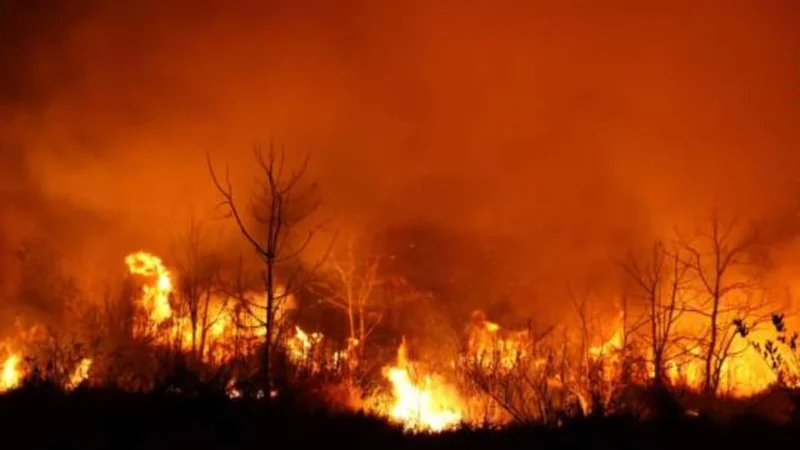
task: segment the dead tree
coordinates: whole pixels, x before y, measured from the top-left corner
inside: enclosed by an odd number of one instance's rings
[[[736,218],[724,222],[715,211],[711,218],[708,230],[699,230],[693,240],[687,240],[678,233],[684,253],[683,260],[695,278],[698,292],[697,304],[690,307],[691,311],[703,317],[707,324],[707,332],[701,339],[700,345],[703,350],[703,362],[704,368],[703,389],[706,394],[713,395],[718,391],[725,362],[740,351],[732,347],[737,336],[736,322],[742,322],[753,328],[768,319],[770,314],[765,313],[765,302],[758,298],[754,275],[755,263],[752,253],[758,241],[757,229],[754,225],[742,226]]]
[[[189,318],[191,354],[198,360],[202,361],[206,354],[208,339],[208,332],[222,317],[226,310],[228,297],[216,295],[220,282],[221,262],[203,243],[203,230],[202,223],[192,216],[185,233],[177,240],[174,261],[180,275],[178,282],[178,294],[179,306],[188,312]]]
[[[592,356],[593,317],[590,308],[590,289],[577,294],[572,287],[568,285],[567,290],[578,321],[578,351],[576,365],[573,369],[574,384],[572,388],[579,400],[584,413],[600,413],[604,407],[602,388],[603,380],[598,377],[603,362],[602,355]]]
[[[250,356],[256,352],[261,338],[258,333],[253,333],[253,324],[260,325],[262,321],[253,318],[251,305],[253,301],[250,285],[259,285],[259,280],[251,280],[245,273],[243,258],[240,255],[236,262],[231,264],[232,273],[228,274],[228,281],[223,284],[223,293],[228,303],[228,311],[233,327],[228,349],[233,365],[232,370],[240,376],[244,375],[245,379],[252,381],[254,372],[258,369],[249,364]],[[253,395],[257,395],[257,392],[249,392]],[[258,327],[263,330],[263,325]]]
[[[376,289],[379,285],[378,274],[380,258],[361,246],[357,244],[355,236],[351,233],[338,251],[334,251],[327,262],[329,272],[328,281],[316,285],[313,290],[327,303],[343,311],[346,316],[349,332],[350,343],[357,346],[359,356],[363,356],[363,350],[367,339],[383,317],[382,311],[377,307],[375,299]]]
[[[308,222],[319,207],[315,197],[316,183],[305,189],[300,183],[307,168],[308,157],[304,159],[301,165],[294,171],[287,168],[285,151],[271,145],[266,153],[257,145],[254,149],[255,160],[262,176],[251,202],[251,214],[255,224],[249,226],[239,208],[227,169],[224,179],[220,179],[215,172],[209,156],[207,161],[213,182],[222,197],[222,204],[233,219],[246,240],[252,247],[264,264],[263,275],[266,301],[264,306],[252,301],[247,309],[265,330],[265,342],[262,360],[262,373],[266,399],[272,390],[271,358],[280,340],[277,330],[276,317],[287,301],[302,285],[306,276],[315,272],[324,260],[324,256],[312,267],[306,270],[300,258],[322,227],[322,223],[308,227]],[[284,278],[281,286],[276,280],[279,270]],[[303,236],[298,236],[298,232],[304,228]]]
[[[687,288],[689,266],[680,259],[677,251],[670,251],[663,242],[659,241],[653,245],[650,257],[639,260],[631,254],[621,267],[633,282],[644,305],[643,328],[646,328],[645,340],[650,348],[653,384],[658,388],[665,385],[665,368],[670,356],[670,347],[674,342],[674,326],[685,310],[683,306],[683,296]]]

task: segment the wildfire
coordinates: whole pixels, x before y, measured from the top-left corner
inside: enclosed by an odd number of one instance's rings
[[[88,378],[89,373],[92,363],[92,359],[84,358],[79,363],[71,375],[69,380],[67,384],[67,389],[70,390],[77,388],[82,382]]]
[[[287,346],[288,353],[290,360],[296,364],[302,364],[307,363],[312,355],[313,349],[322,341],[323,337],[322,333],[314,332],[309,335],[298,326],[295,326],[295,335],[288,339]]]
[[[402,424],[407,431],[421,431],[438,432],[457,427],[463,418],[459,406],[460,400],[455,392],[434,376],[424,375],[418,384],[412,378],[413,366],[407,361],[405,340],[398,349],[396,365],[386,368],[383,374],[391,381],[394,402],[389,411],[389,417],[393,420]]]
[[[597,346],[593,346],[589,348],[589,355],[596,359],[613,353],[623,348],[623,342],[624,326],[621,322],[620,318],[620,324],[616,327],[612,336],[602,344]]]
[[[752,348],[744,339],[736,338],[732,343],[729,357],[721,364],[719,386],[722,393],[738,397],[743,397],[756,394],[767,389],[777,381],[777,376],[757,351]],[[681,384],[696,389],[701,389],[704,381],[704,355],[698,349],[694,348],[686,354],[675,358],[667,364],[666,375],[673,384]]]
[[[334,352],[331,362],[332,363],[331,367],[336,368],[344,368],[350,370],[355,369],[358,365],[357,350],[360,344],[359,339],[348,338],[346,348],[338,351]]]
[[[173,285],[170,273],[165,267],[161,259],[154,255],[144,252],[138,252],[127,256],[125,261],[130,273],[153,279],[155,282],[143,284],[141,302],[151,322],[157,325],[172,317],[172,310],[170,306],[169,299],[173,289]]]
[[[546,395],[559,395],[568,400],[575,394],[582,405],[589,405],[589,389],[599,389],[603,394],[602,401],[610,401],[616,383],[628,368],[625,357],[639,362],[632,382],[645,383],[654,371],[648,364],[647,336],[632,325],[626,330],[625,315],[620,315],[606,341],[592,340],[591,345],[580,345],[582,362],[588,359],[590,368],[585,369],[579,364],[563,364],[553,369],[560,358],[574,358],[576,344],[566,331],[563,344],[536,338],[532,331],[508,329],[488,320],[482,312],[476,310],[465,337],[466,344],[457,355],[447,355],[456,372],[448,379],[409,360],[405,339],[399,346],[395,363],[384,368],[382,373],[392,388],[386,397],[370,396],[376,403],[368,408],[412,432],[438,432],[456,428],[462,423],[504,423],[512,419],[485,405],[496,397],[475,390],[474,384],[464,383],[464,373],[498,383],[519,379],[534,380]],[[263,325],[267,299],[264,292],[244,292],[234,297],[209,292],[202,300],[205,317],[198,323],[197,310],[192,316],[182,290],[175,289],[178,280],[159,257],[145,252],[137,252],[126,256],[125,263],[131,275],[139,276],[142,287],[135,301],[139,313],[133,331],[135,337],[148,337],[147,341],[157,346],[172,346],[175,351],[194,353],[203,364],[222,365],[237,355],[252,355],[264,342],[266,331]],[[367,342],[349,339],[345,348],[336,351],[323,343],[323,335],[294,326],[292,333],[280,333],[280,344],[294,367],[308,367],[312,372],[341,370],[341,375],[358,366]],[[776,381],[776,375],[744,338],[735,338],[720,372],[719,392],[742,396],[761,392]],[[673,384],[699,390],[704,382],[704,353],[701,346],[680,348],[672,343],[663,362],[666,377]],[[6,358],[0,366],[0,393],[18,387],[25,375],[20,367],[24,356],[35,360],[38,355],[25,353],[20,349],[31,348],[40,327],[14,333],[3,352]],[[73,390],[88,378],[94,360],[84,357],[62,382],[65,389]],[[278,330],[285,330],[288,309],[294,308],[294,299],[278,285],[274,296],[283,300],[274,318]],[[687,313],[676,326],[675,335],[701,335],[705,323]],[[233,399],[244,396],[232,379],[226,387],[226,394]],[[539,393],[519,391],[519,402],[530,402]],[[256,397],[277,396],[277,391],[256,393]],[[591,370],[591,379],[585,373],[566,373],[571,370]],[[753,339],[762,340],[771,336],[754,334]],[[575,385],[589,378],[592,385]]]
[[[226,386],[226,393],[229,398],[233,399],[240,398],[242,394],[240,390],[236,386],[237,381],[235,378],[230,380]]]
[[[504,330],[497,324],[486,319],[481,312],[477,312],[473,314],[474,323],[470,331],[468,347],[468,358],[474,363],[486,369],[497,367],[498,368],[508,370],[512,368],[522,359],[526,357],[526,347],[528,335],[527,330],[519,331],[510,331]]]
[[[757,351],[752,348],[744,338],[734,337],[726,359],[720,367],[720,391],[726,394],[739,397],[757,394],[767,389],[777,380],[777,376],[764,361]],[[665,363],[665,375],[673,385],[680,385],[699,390],[704,386],[704,354],[699,347],[691,347],[687,349],[673,349],[674,354],[670,355]],[[620,363],[618,352],[623,349],[624,324],[620,318],[611,338],[600,345],[589,347],[589,356],[594,359],[607,358],[612,366]],[[687,318],[682,324],[681,332],[690,335],[700,334],[703,327]],[[762,330],[758,330],[753,333],[757,340],[767,338],[769,334]],[[606,377],[610,378],[616,375],[613,367],[604,367]],[[650,371],[651,377],[654,370],[651,366]]]
[[[145,279],[137,302],[144,313],[144,321],[133,328],[136,336],[146,336],[158,345],[167,346],[175,345],[185,352],[193,352],[207,362],[220,363],[233,356],[233,348],[245,346],[250,351],[263,340],[266,333],[262,318],[257,317],[255,313],[266,310],[267,298],[266,293],[245,292],[235,301],[230,297],[220,296],[212,292],[204,295],[203,299],[194,299],[198,304],[193,306],[200,311],[194,318],[190,313],[191,306],[185,300],[173,298],[176,279],[158,256],[143,251],[128,255],[125,259],[129,272]],[[286,320],[288,310],[295,308],[294,297],[278,284],[275,289],[275,297],[279,298],[274,317],[276,324]],[[305,337],[311,345],[322,337],[313,334]],[[296,344],[296,352],[302,353],[309,344]],[[302,337],[294,336],[288,340],[302,341]]]
[[[0,392],[4,392],[18,387],[22,380],[22,374],[18,367],[21,358],[16,354],[12,354],[4,361],[2,368],[2,372],[0,375]]]

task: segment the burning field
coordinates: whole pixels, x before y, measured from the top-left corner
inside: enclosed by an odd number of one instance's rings
[[[800,419],[800,351],[797,347],[800,282],[800,112],[797,93],[800,9],[792,2],[742,2],[729,6],[648,2],[635,8],[536,2],[286,2],[281,0],[124,2],[47,0],[40,2],[0,1],[0,423],[15,423],[37,408],[72,419],[78,408],[103,423],[107,398],[124,406],[112,415],[124,424],[126,411],[149,426],[148,414],[180,414],[188,429],[209,423],[204,431],[239,437],[266,416],[290,444],[305,438],[292,421],[306,420],[331,428],[374,430],[389,448],[396,442],[470,442],[518,433],[556,433],[569,443],[569,430],[637,427],[656,422],[691,427],[709,418],[719,424],[754,416],[773,427]]]
[[[655,247],[656,260],[646,269],[633,261],[626,267],[643,289],[619,304],[620,312],[601,319],[590,312],[591,297],[569,293],[575,309],[575,320],[546,327],[505,328],[487,319],[485,312],[473,311],[463,333],[453,332],[453,348],[440,342],[429,356],[416,358],[405,337],[388,344],[396,334],[383,321],[386,314],[403,314],[402,303],[410,301],[411,309],[426,308],[425,295],[405,284],[391,288],[408,292],[379,298],[377,260],[357,264],[351,244],[346,254],[350,261],[329,263],[345,290],[336,291],[337,283],[316,277],[296,292],[277,282],[270,297],[265,291],[243,289],[241,278],[226,286],[221,279],[185,280],[158,256],[142,251],[130,254],[119,264],[128,270],[122,299],[103,304],[107,314],[124,314],[117,330],[86,330],[68,337],[38,324],[5,337],[0,389],[10,392],[36,379],[54,383],[65,391],[112,385],[134,392],[166,389],[176,395],[197,395],[191,379],[214,387],[231,400],[277,398],[304,385],[328,408],[364,412],[381,417],[408,432],[440,432],[468,426],[497,428],[522,423],[559,423],[570,417],[628,412],[646,415],[659,414],[658,408],[631,394],[636,386],[739,398],[754,397],[775,388],[793,389],[798,381],[796,335],[789,332],[781,314],[772,304],[748,300],[736,308],[726,301],[713,326],[715,297],[707,293],[709,304],[696,298],[691,282],[703,282],[704,272],[693,279],[686,277],[693,266],[662,247]],[[324,313],[336,315],[345,332],[331,338],[322,333],[301,328],[300,296],[331,307]],[[732,280],[724,289],[732,290],[741,283]],[[103,341],[110,340],[120,348],[111,348]]]

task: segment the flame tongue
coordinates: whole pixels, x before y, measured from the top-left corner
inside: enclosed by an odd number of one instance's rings
[[[21,383],[22,375],[18,367],[20,357],[16,354],[11,354],[5,361],[2,366],[2,371],[0,374],[0,392],[4,392],[8,390],[16,388]]]
[[[67,384],[67,389],[72,390],[79,386],[82,382],[88,378],[89,371],[91,367],[92,363],[92,359],[84,358],[73,371]]]
[[[142,303],[148,314],[150,321],[156,324],[163,322],[172,316],[172,311],[169,302],[169,298],[173,288],[170,274],[159,257],[143,252],[139,252],[127,256],[125,261],[130,273],[154,279],[154,282],[145,284],[142,289]]]
[[[405,340],[398,349],[397,364],[386,369],[385,374],[392,384],[394,403],[389,412],[391,418],[404,426],[407,431],[431,431],[436,432],[454,428],[461,422],[462,416],[460,410],[455,406],[458,401],[455,394],[447,390],[445,385],[435,378],[426,375],[422,379],[420,384],[415,383],[411,376],[413,369],[407,358]]]

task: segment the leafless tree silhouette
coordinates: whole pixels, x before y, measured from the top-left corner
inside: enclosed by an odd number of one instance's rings
[[[218,295],[221,287],[221,261],[204,243],[204,232],[202,223],[193,214],[185,231],[176,243],[174,262],[180,274],[178,281],[178,296],[179,308],[187,311],[189,317],[191,353],[198,360],[203,360],[207,352],[208,331],[223,317],[227,307],[228,296]]]
[[[369,336],[382,319],[383,312],[377,302],[378,288],[381,284],[378,275],[380,258],[369,250],[363,243],[359,243],[354,233],[348,233],[347,239],[339,239],[341,247],[332,252],[326,264],[328,276],[326,281],[315,284],[314,290],[322,300],[343,311],[346,316],[350,342],[357,347],[359,355],[363,355],[363,350]]]
[[[262,374],[266,393],[272,392],[271,358],[281,338],[276,323],[276,316],[286,303],[318,269],[325,260],[324,256],[310,267],[304,267],[301,257],[323,226],[323,221],[309,227],[308,223],[317,211],[319,204],[316,198],[316,183],[306,187],[300,184],[309,163],[307,156],[296,170],[291,170],[287,166],[285,149],[270,145],[266,152],[259,146],[254,147],[254,156],[262,177],[251,200],[251,214],[255,224],[248,226],[235,197],[228,170],[223,179],[219,179],[208,156],[207,161],[213,182],[222,197],[221,204],[237,225],[243,236],[256,252],[264,264],[263,275],[266,299],[265,306],[252,301],[248,305],[248,312],[254,316],[265,329],[265,343],[262,362]],[[281,284],[276,281],[279,271],[282,277]],[[301,229],[305,229],[302,237],[298,235]]]
[[[696,286],[695,305],[690,306],[688,310],[703,317],[707,324],[707,332],[700,337],[699,344],[703,351],[704,376],[703,389],[705,393],[712,395],[718,391],[725,362],[732,356],[744,350],[735,348],[734,343],[738,334],[735,323],[742,322],[753,328],[769,319],[770,315],[765,309],[767,303],[764,296],[760,295],[756,281],[756,262],[751,253],[758,243],[758,228],[753,224],[742,224],[736,217],[724,221],[716,210],[705,229],[700,229],[690,240],[678,233],[682,248],[682,260],[689,268]]]
[[[644,307],[642,329],[647,331],[642,333],[651,353],[652,376],[654,385],[661,388],[665,382],[665,367],[670,357],[670,349],[675,343],[675,324],[684,312],[684,295],[688,287],[688,279],[689,265],[681,261],[677,249],[670,249],[663,241],[657,241],[653,246],[649,257],[638,259],[631,254],[622,266],[623,270],[634,283],[637,296],[643,301]]]

